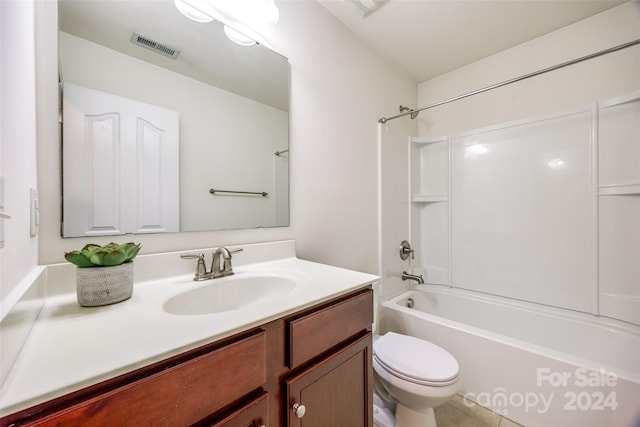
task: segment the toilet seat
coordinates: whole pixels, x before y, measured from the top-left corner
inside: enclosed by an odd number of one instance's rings
[[[435,387],[451,385],[458,380],[459,366],[455,358],[445,350],[434,344],[418,338],[392,332],[388,332],[377,340],[374,344],[373,357],[380,366],[395,377],[417,384]]]

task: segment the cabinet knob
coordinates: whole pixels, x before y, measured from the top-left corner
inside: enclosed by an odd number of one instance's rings
[[[292,409],[296,418],[301,419],[305,414],[306,410],[305,406],[301,404],[295,403],[292,407]]]

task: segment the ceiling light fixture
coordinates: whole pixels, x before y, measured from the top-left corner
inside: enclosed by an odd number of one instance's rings
[[[242,1],[234,0],[204,0],[209,3],[222,14],[231,19],[249,26],[262,27],[269,27],[275,25],[279,18],[279,11],[273,0],[246,0]]]
[[[279,12],[274,0],[246,0],[242,1],[232,0],[174,0],[175,5],[183,15],[197,22],[209,22],[214,19],[225,25],[224,31],[228,38],[236,43],[245,46],[255,44],[255,38],[249,36],[258,28],[272,26],[276,24],[279,18]]]
[[[215,19],[197,8],[186,2],[182,0],[174,0],[174,3],[177,9],[186,17],[196,22],[205,23],[211,22]]]
[[[239,31],[227,25],[224,25],[224,31],[226,36],[232,41],[242,46],[250,46],[256,44],[256,41],[250,37],[246,36]]]

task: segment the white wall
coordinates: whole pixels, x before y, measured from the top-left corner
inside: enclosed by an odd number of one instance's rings
[[[263,35],[275,49],[289,58],[291,66],[290,162],[291,170],[291,227],[281,228],[136,236],[134,240],[142,242],[143,253],[296,238],[299,257],[373,273],[377,272],[377,203],[376,128],[378,118],[395,110],[399,104],[416,104],[416,84],[384,61],[315,1],[279,2],[280,22]],[[39,116],[38,167],[42,215],[40,246],[40,263],[44,264],[62,261],[64,252],[86,244],[87,239],[63,239],[59,237],[60,211],[56,83],[57,79],[57,61],[55,57],[43,55],[38,61],[39,107],[43,113]],[[36,4],[45,10],[47,21],[38,27],[38,42],[49,52],[55,52],[57,35],[53,23],[56,16],[55,3],[43,1]]]
[[[606,99],[625,94],[638,88],[640,81],[640,45],[601,57],[429,110],[420,113],[420,136],[435,136],[455,134],[462,131],[582,106],[598,99]],[[419,89],[419,105],[424,106],[548,67],[640,38],[640,1],[631,1],[622,5],[551,33],[420,84]]]
[[[36,118],[34,8],[32,2],[10,1],[1,1],[0,6],[0,100],[1,104],[0,119],[1,138],[0,143],[0,176],[5,176],[5,188],[4,201],[5,211],[13,216],[10,220],[4,220],[4,248],[0,250],[0,298],[3,299],[37,264],[38,240],[30,236],[30,203],[29,188],[37,188],[36,177]]]
[[[286,23],[286,31],[268,38],[284,48],[282,52],[290,58],[292,70],[292,149],[291,153],[293,222],[299,254],[303,257],[340,266],[373,273],[377,271],[377,120],[397,110],[398,106],[416,102],[416,86],[410,79],[399,76],[395,68],[379,61],[378,57],[338,21],[315,2],[282,2],[281,17]],[[409,118],[397,121],[396,127],[411,129],[415,124]]]

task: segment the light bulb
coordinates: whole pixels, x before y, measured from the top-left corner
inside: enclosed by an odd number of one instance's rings
[[[237,44],[244,46],[250,46],[256,44],[255,40],[251,38],[246,36],[240,32],[232,28],[227,25],[224,26],[224,31],[227,37],[232,41]]]
[[[212,17],[204,13],[195,7],[188,3],[183,0],[173,0],[176,7],[183,15],[192,20],[198,22],[203,23],[207,23],[213,21]]]
[[[263,13],[263,18],[264,25],[269,26],[273,26],[278,22],[279,18],[279,11],[273,0],[268,0],[266,7]]]

